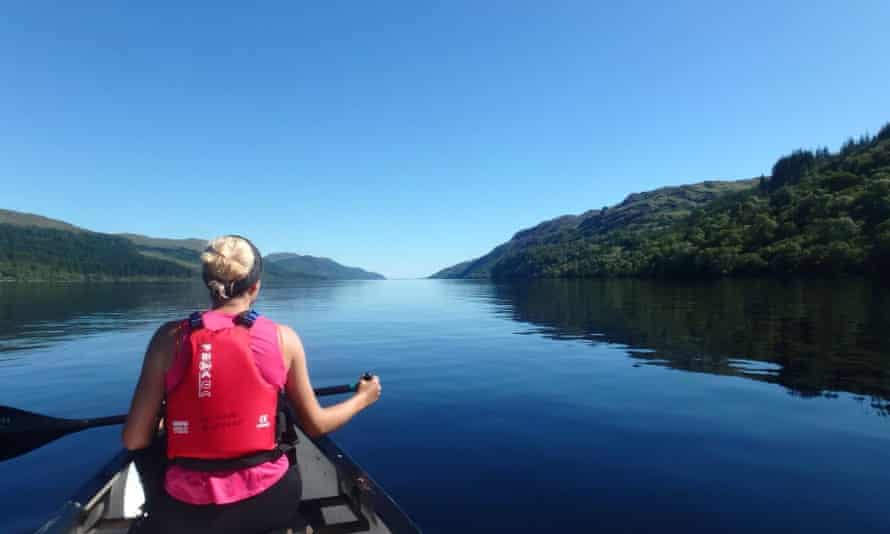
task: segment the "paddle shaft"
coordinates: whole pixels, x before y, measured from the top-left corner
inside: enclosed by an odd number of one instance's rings
[[[358,390],[359,383],[354,384],[346,384],[319,388],[314,390],[315,396],[324,396],[355,392]],[[373,376],[370,372],[365,372],[361,379],[363,381],[372,380]]]
[[[69,423],[72,431],[76,431],[91,428],[121,424],[126,421],[127,415],[122,413],[121,415],[110,416],[98,418],[71,420],[73,419],[60,419],[57,421],[65,421]],[[314,389],[315,396],[329,396],[357,391],[357,384],[344,384],[342,385],[330,386]],[[0,430],[0,435],[7,433]]]
[[[325,396],[341,394],[353,392],[357,391],[357,384],[345,384],[343,385],[331,386],[314,389],[315,396]]]
[[[119,415],[97,418],[78,420],[83,426],[83,428],[92,428],[119,424],[123,424],[126,420],[126,413],[121,415]]]
[[[86,419],[68,419],[52,417],[0,405],[0,461],[15,457],[35,449],[66,435],[88,429],[125,423],[127,414]],[[315,396],[327,396],[348,393],[357,391],[358,384],[344,384],[319,388],[314,390]]]
[[[97,418],[74,420],[67,420],[78,430],[119,424],[123,424],[126,420],[127,414]],[[357,384],[344,384],[340,385],[317,388],[313,390],[316,396],[329,396],[353,392],[357,391]],[[3,431],[0,431],[0,435],[2,435]]]
[[[47,418],[46,426],[52,425],[54,427],[46,429],[51,431],[68,430],[73,432],[85,429],[122,424],[126,421],[127,414],[116,415],[98,418],[80,419]],[[315,396],[329,396],[357,391],[357,384],[344,384],[342,385],[330,386],[314,389]],[[8,429],[0,426],[0,436],[4,436],[15,434],[19,432],[16,428]],[[26,430],[30,432],[42,429],[28,428]]]

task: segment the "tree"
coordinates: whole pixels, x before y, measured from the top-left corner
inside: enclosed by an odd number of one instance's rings
[[[769,184],[771,189],[776,189],[785,185],[798,183],[813,167],[816,159],[812,152],[805,150],[796,150],[791,155],[780,158],[774,165],[772,171],[772,177]]]

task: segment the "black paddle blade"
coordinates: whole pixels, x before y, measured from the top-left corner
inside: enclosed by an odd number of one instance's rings
[[[63,430],[52,432],[29,432],[13,435],[4,435],[0,444],[0,462],[25,454],[59,438],[68,434],[70,432]]]
[[[70,425],[68,421],[6,406],[0,406],[0,462],[20,455],[35,449],[64,435],[69,432]]]
[[[67,434],[94,427],[122,423],[126,416],[115,416],[97,419],[77,420],[58,418],[44,415],[6,406],[0,406],[0,462],[20,455],[40,447]]]
[[[0,437],[7,437],[7,435],[15,434],[37,430],[53,429],[66,427],[74,421],[52,417],[7,406],[0,406]]]

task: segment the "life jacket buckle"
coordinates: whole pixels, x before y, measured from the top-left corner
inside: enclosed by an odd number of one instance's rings
[[[192,330],[196,330],[203,327],[202,314],[199,310],[190,315],[188,319],[189,325]]]
[[[256,320],[259,316],[259,313],[252,309],[238,315],[235,319],[235,323],[244,326],[248,329],[252,327]]]

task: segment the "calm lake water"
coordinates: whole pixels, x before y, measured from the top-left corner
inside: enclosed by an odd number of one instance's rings
[[[638,281],[546,281],[516,284],[427,280],[313,283],[265,288],[257,308],[271,318],[294,326],[304,340],[315,386],[351,382],[367,369],[380,375],[385,386],[382,400],[334,436],[428,532],[764,532],[890,532],[890,402],[890,290],[863,280],[795,282],[738,281],[693,285],[668,285]],[[205,304],[203,289],[188,285],[116,285],[22,286],[0,284],[0,403],[69,418],[110,415],[126,411],[146,343],[159,322],[183,316]],[[3,532],[20,532],[36,526],[119,448],[119,427],[80,432],[0,466],[0,524]]]

